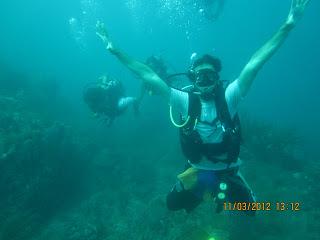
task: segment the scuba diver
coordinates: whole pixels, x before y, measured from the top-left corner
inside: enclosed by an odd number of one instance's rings
[[[151,68],[160,78],[165,80],[165,82],[168,76],[169,76],[168,72],[168,68],[163,59],[161,56],[153,55],[152,55],[146,59],[145,64]]]
[[[132,106],[135,114],[138,114],[139,110],[139,106],[140,98],[130,97],[125,96],[124,87],[120,81],[115,79],[108,76],[103,76],[99,78],[99,82],[87,87],[84,91],[83,96],[84,101],[88,106],[95,116],[104,120],[107,125],[111,126],[115,118],[123,114],[130,105]]]
[[[152,55],[146,59],[145,64],[149,67],[162,79],[167,82],[167,79],[169,75],[168,73],[168,69],[164,61],[160,56]],[[142,85],[141,91],[144,95],[145,92],[148,92],[149,95],[154,95],[154,93],[152,90],[152,86],[147,84],[148,83],[143,82]]]
[[[276,52],[280,48],[296,25],[302,17],[309,0],[292,0],[291,6],[288,17],[280,28],[261,48],[256,51],[235,80],[225,87],[220,79],[220,72],[222,68],[221,61],[217,58],[209,55],[205,55],[195,61],[191,66],[187,74],[192,84],[191,90],[175,89],[171,87],[147,65],[132,58],[115,47],[109,37],[103,23],[97,22],[97,34],[102,40],[109,52],[118,58],[127,68],[140,77],[142,81],[152,87],[153,91],[157,93],[167,100],[172,111],[179,113],[181,117],[181,122],[177,123],[170,114],[175,126],[180,128],[180,140],[183,153],[187,160],[187,169],[177,176],[177,182],[167,196],[167,207],[171,210],[179,210],[183,209],[189,212],[198,206],[204,199],[213,199],[216,203],[218,213],[226,206],[222,203],[248,203],[247,208],[243,212],[251,216],[255,215],[254,209],[250,208],[256,200],[251,189],[242,176],[239,170],[241,162],[239,157],[241,137],[240,128],[240,122],[237,114],[240,103],[248,93],[258,73],[265,64]]]
[[[200,13],[203,13],[206,18],[211,21],[214,21],[218,19],[223,10],[225,2],[225,0],[204,0],[200,2],[200,7],[203,7],[200,9]]]
[[[152,55],[146,59],[145,64],[153,70],[168,86],[177,88],[179,86],[183,84],[183,82],[178,77],[185,74],[181,73],[176,74],[169,73],[169,68],[167,64],[163,59],[161,56],[153,55]],[[141,92],[143,93],[147,91],[150,95],[158,95],[153,92],[152,87],[152,86],[147,84],[143,82],[142,84],[142,88]],[[172,66],[170,69],[172,70]]]

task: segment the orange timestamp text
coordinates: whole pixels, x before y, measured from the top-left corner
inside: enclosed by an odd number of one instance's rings
[[[300,211],[300,206],[302,205],[298,202],[224,202],[223,205],[223,209],[226,211],[270,211],[274,210],[279,211]]]

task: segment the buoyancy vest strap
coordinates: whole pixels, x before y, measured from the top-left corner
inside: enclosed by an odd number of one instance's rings
[[[225,132],[224,139],[228,144],[227,147],[228,161],[229,165],[237,159],[239,155],[240,149],[241,136],[240,129],[240,123],[239,118],[237,113],[233,119],[232,118],[228,108],[227,102],[225,96],[225,88],[224,90],[222,86],[219,86],[219,88],[216,94],[216,100],[215,98],[216,103],[217,113],[222,125],[223,125],[223,131]]]
[[[216,105],[218,119],[220,119],[221,123],[227,125],[223,127],[232,128],[233,130],[234,126],[234,122],[229,111],[227,103],[225,96],[225,90],[222,85],[220,85],[215,97],[215,101]]]
[[[201,112],[201,104],[199,96],[193,93],[188,93],[188,116],[190,117],[189,124],[186,126],[188,130],[189,130],[193,129],[200,116]]]

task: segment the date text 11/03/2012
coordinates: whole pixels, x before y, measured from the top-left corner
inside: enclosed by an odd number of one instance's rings
[[[223,209],[226,211],[270,211],[274,210],[279,211],[300,211],[301,207],[300,209],[301,204],[298,202],[224,202],[223,205]]]

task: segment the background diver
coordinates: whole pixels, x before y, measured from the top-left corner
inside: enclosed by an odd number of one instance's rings
[[[161,56],[156,55],[152,55],[146,59],[145,64],[155,72],[168,86],[176,88],[178,88],[185,83],[179,77],[186,74],[182,73],[172,73],[173,68],[172,65],[169,69],[168,65],[168,61],[167,63]],[[148,83],[143,82],[141,92],[143,93],[147,91],[150,95],[157,95],[157,94],[153,92],[152,86],[147,84]]]
[[[255,52],[238,77],[225,88],[219,78],[222,66],[219,59],[209,55],[205,55],[194,62],[190,67],[188,75],[193,85],[193,90],[188,92],[172,88],[147,65],[132,58],[114,47],[102,23],[97,22],[97,34],[102,40],[111,54],[115,55],[124,65],[141,78],[143,82],[152,87],[153,91],[165,98],[173,110],[179,113],[182,119],[180,124],[175,123],[180,129],[180,140],[183,152],[188,161],[187,169],[178,176],[178,181],[167,196],[167,207],[171,210],[177,210],[184,209],[189,212],[201,203],[204,199],[213,198],[217,201],[217,212],[222,210],[222,202],[255,202],[255,198],[250,188],[239,172],[240,161],[239,157],[240,145],[240,125],[237,113],[239,104],[248,93],[251,86],[261,68],[274,54],[278,50],[302,16],[309,0],[292,0],[291,8],[287,19],[277,32],[259,49]],[[255,211],[248,210],[244,212],[250,215],[255,215]]]
[[[213,21],[217,20],[218,18],[221,14],[223,10],[225,4],[225,0],[203,0],[201,1],[200,2],[200,6],[202,7],[200,12],[204,14],[204,15],[208,20]]]
[[[123,86],[120,81],[115,79],[108,76],[103,76],[99,78],[99,82],[85,88],[83,95],[83,99],[95,116],[104,120],[109,127],[113,123],[114,119],[124,113],[129,106],[132,106],[135,114],[138,114],[139,105],[141,98],[138,98],[125,96],[125,91]]]
[[[149,67],[162,79],[166,81],[167,77],[169,76],[168,69],[168,68],[165,62],[161,56],[153,55],[152,55],[146,59],[145,64]]]

